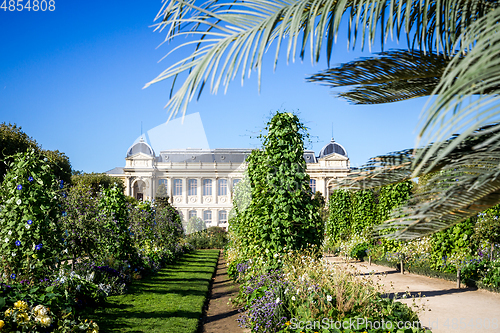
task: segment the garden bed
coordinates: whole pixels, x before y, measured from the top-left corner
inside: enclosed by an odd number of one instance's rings
[[[183,256],[177,263],[160,270],[155,276],[132,283],[127,294],[108,297],[106,304],[103,308],[97,309],[91,318],[100,324],[100,332],[197,332],[213,274],[215,270],[220,250],[197,250]]]

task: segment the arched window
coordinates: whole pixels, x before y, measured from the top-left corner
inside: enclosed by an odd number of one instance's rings
[[[203,182],[203,196],[211,196],[212,194],[212,180],[210,179],[204,179]]]
[[[309,184],[313,194],[314,193],[316,192],[316,180],[314,179],[310,179]]]
[[[212,221],[212,212],[209,210],[205,210],[203,213],[203,219],[207,225],[207,227],[209,223],[210,225]]]
[[[173,188],[173,195],[176,196],[181,196],[182,194],[182,179],[174,179]]]
[[[219,217],[218,222],[221,224],[227,223],[227,211],[223,210],[219,211]]]
[[[188,196],[196,196],[197,194],[197,179],[189,179],[188,182]]]
[[[219,179],[218,182],[218,194],[219,196],[223,196],[227,195],[227,179]]]

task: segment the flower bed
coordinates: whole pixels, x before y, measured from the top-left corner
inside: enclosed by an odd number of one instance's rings
[[[275,258],[281,264],[279,269],[271,269],[268,262],[256,258],[237,264],[233,275],[241,284],[238,302],[245,307],[245,311],[240,320],[241,326],[249,329],[253,332],[316,332],[321,329],[325,332],[399,332],[388,327],[396,328],[400,322],[414,323],[406,332],[426,332],[421,326],[417,315],[418,307],[413,308],[392,299],[382,297],[382,289],[367,276],[359,276],[348,266],[333,266],[324,259],[299,253],[291,254],[277,254]]]

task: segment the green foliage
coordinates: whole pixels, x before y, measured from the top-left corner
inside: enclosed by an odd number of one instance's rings
[[[57,150],[53,151],[47,150],[43,150],[42,153],[48,160],[51,166],[52,172],[54,174],[55,178],[59,180],[63,180],[65,184],[70,184],[71,180],[72,168],[68,157],[64,153]]]
[[[37,142],[22,131],[20,127],[11,124],[1,123],[0,128],[0,181],[1,183],[8,169],[8,165],[13,161],[15,154],[25,152],[29,149],[32,149],[47,158],[56,179],[63,180],[66,184],[71,182],[71,165],[68,157],[63,153],[57,150],[53,151],[41,149]]]
[[[378,200],[376,208],[376,216],[377,224],[380,224],[391,218],[391,213],[398,207],[406,203],[409,198],[414,186],[412,181],[408,180],[403,182],[387,185],[381,187],[378,194]]]
[[[351,219],[351,208],[350,191],[343,189],[336,189],[330,197],[329,208],[329,218],[326,227],[326,234],[332,243],[336,243],[340,241],[344,241],[348,239],[350,235]]]
[[[240,211],[249,193],[235,195],[243,200],[237,200],[236,217],[230,219],[230,229],[234,234],[234,244],[240,248],[244,255],[252,257],[264,253],[272,262],[273,254],[282,252],[286,249],[293,250],[310,247],[314,245],[319,246],[323,238],[323,225],[319,212],[319,200],[313,200],[309,184],[309,178],[303,156],[304,146],[303,140],[307,137],[306,130],[297,117],[291,113],[282,112],[276,112],[267,127],[268,133],[262,136],[263,142],[263,150],[253,150],[248,159],[248,180],[251,190],[251,202],[244,210]]]
[[[431,236],[431,253],[430,264],[433,269],[438,269],[452,272],[456,272],[457,266],[454,264],[453,259],[458,258],[460,259],[472,256],[476,252],[478,244],[473,241],[474,230],[476,218],[470,218],[451,227],[436,233]]]
[[[214,226],[207,229],[189,234],[186,238],[186,242],[193,246],[193,248],[198,249],[223,249],[227,244],[227,232],[223,228]]]
[[[353,193],[351,197],[351,211],[352,221],[351,232],[359,234],[365,233],[366,234],[371,234],[372,228],[375,222],[375,198],[374,194],[372,190],[361,190]]]
[[[58,182],[52,173],[51,166],[45,158],[35,151],[31,151],[16,154],[9,166],[9,170],[3,182],[0,195],[2,204],[0,215],[0,237],[1,241],[0,250],[0,265],[4,277],[33,279],[42,278],[44,274],[54,269],[62,249],[60,228],[56,222],[61,214],[60,201],[60,188],[63,184]]]
[[[64,216],[61,216],[58,222],[64,233],[65,247],[65,252],[71,258],[85,257],[88,256],[94,260],[98,260],[109,256],[108,248],[113,246],[111,243],[114,238],[113,230],[105,227],[113,223],[113,216],[104,212],[99,206],[101,193],[94,194],[91,188],[81,185],[69,187],[66,197],[63,201],[63,205],[65,212]],[[107,247],[103,244],[111,244]]]
[[[103,245],[106,251],[111,255],[119,259],[128,259],[134,252],[128,228],[129,227],[128,218],[129,213],[128,211],[127,202],[121,188],[115,186],[111,188],[104,188],[98,206],[103,213],[107,216],[112,216],[114,220],[105,220],[102,227],[111,231],[114,236],[105,243]]]
[[[362,259],[367,255],[367,251],[370,247],[371,246],[367,243],[362,243],[355,245],[353,249],[351,250],[350,257],[353,258],[360,260],[364,260]]]
[[[24,152],[29,149],[33,149],[38,150],[38,145],[35,140],[31,138],[21,130],[21,127],[3,122],[0,125],[0,156],[3,160],[3,162],[0,162],[0,182],[2,181],[8,169],[8,165],[14,160],[14,155],[20,152]]]
[[[79,171],[75,171],[71,177],[71,183],[77,186],[90,187],[95,195],[102,189],[108,189],[113,187],[117,187],[119,189],[123,192],[124,186],[123,181],[118,178],[110,176],[104,173],[84,173]]]
[[[500,244],[500,205],[491,208],[478,215],[478,221],[475,228],[474,240],[479,241],[484,240],[490,243],[491,245]]]
[[[186,234],[188,234],[188,235],[192,233],[201,231],[207,229],[206,224],[204,220],[198,217],[194,216],[189,219],[186,229]]]

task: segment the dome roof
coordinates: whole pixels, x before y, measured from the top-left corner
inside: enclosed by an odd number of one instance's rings
[[[326,156],[334,153],[347,157],[347,153],[344,147],[342,146],[338,143],[332,138],[330,142],[321,149],[319,156],[319,158],[322,158]]]
[[[128,157],[132,156],[139,153],[143,153],[150,156],[154,156],[154,152],[150,145],[148,145],[141,137],[140,141],[134,144],[128,149],[127,156]]]

